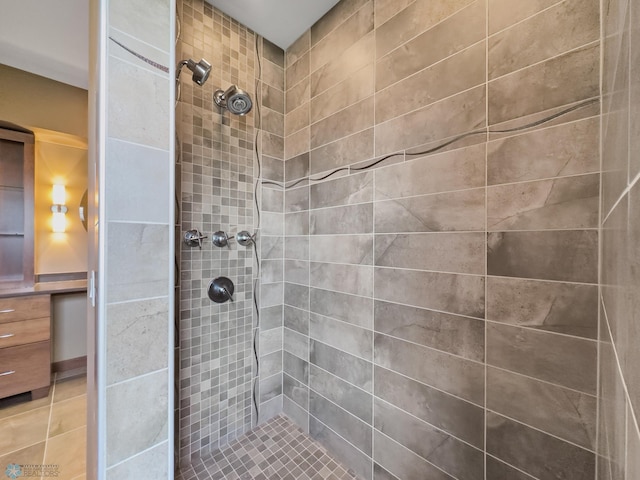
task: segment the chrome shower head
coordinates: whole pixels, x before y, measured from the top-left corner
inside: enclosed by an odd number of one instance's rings
[[[237,115],[243,116],[250,112],[252,108],[252,101],[250,95],[235,85],[231,85],[226,91],[220,89],[215,92],[213,96],[215,102],[219,107],[224,108]]]
[[[201,86],[205,83],[208,78],[211,71],[211,66],[206,60],[202,59],[196,64],[191,58],[187,60],[183,60],[178,64],[178,68],[176,74],[176,81],[177,81],[181,72],[182,67],[186,65],[189,70],[193,72],[192,80],[197,84]]]

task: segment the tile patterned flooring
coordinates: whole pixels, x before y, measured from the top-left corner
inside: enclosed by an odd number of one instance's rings
[[[313,440],[285,416],[280,415],[239,438],[226,448],[197,459],[191,465],[186,467],[176,476],[176,480],[311,480],[334,480],[357,479],[356,475],[334,460],[324,447]]]
[[[29,465],[56,465],[59,473],[57,478],[68,480],[85,480],[86,468],[86,374],[74,376],[62,378],[56,377],[50,389],[48,397],[31,401],[29,393],[0,400],[0,475],[4,476],[8,464]]]

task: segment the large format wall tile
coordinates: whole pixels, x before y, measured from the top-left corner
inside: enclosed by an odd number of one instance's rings
[[[168,307],[168,298],[164,298],[107,305],[107,314],[110,319],[107,329],[107,383],[112,384],[161,369],[167,368],[169,357],[168,346],[165,341],[168,335],[169,322]]]
[[[484,348],[485,326],[483,321],[475,319],[429,310],[379,301],[375,301],[375,331],[423,345],[432,348],[481,362],[484,361]]]
[[[371,394],[314,365],[311,365],[309,373],[309,385],[311,389],[349,412],[367,423],[372,425],[372,411]]]
[[[309,363],[286,352],[284,409],[366,480],[542,480],[553,477],[549,470],[538,470],[541,456],[530,462],[522,445],[485,452],[485,407],[521,427],[528,446],[549,438],[557,448],[549,460],[560,477],[576,480],[593,471],[596,383],[600,161],[600,103],[591,101],[599,96],[599,14],[596,0],[342,0],[287,51],[287,76],[296,80],[285,89],[288,132],[302,129],[286,138],[287,158],[302,157],[291,164],[287,181],[310,177],[303,187],[285,190],[285,210],[301,216],[290,218],[284,275],[293,284],[286,289],[284,325],[298,341],[309,340]],[[296,385],[306,400],[307,384],[315,413],[303,408],[304,400],[291,400]],[[303,128],[308,106],[311,126]]]
[[[502,77],[489,83],[488,91],[489,101],[489,126],[505,121],[598,96],[599,92],[599,68],[600,50],[598,44],[581,48],[544,62]],[[522,87],[523,83],[528,86],[523,95]]]
[[[322,17],[308,30],[310,45],[313,46],[342,24],[362,7],[371,0],[347,0],[339,2]]]
[[[376,155],[384,155],[438,140],[443,139],[481,128],[486,125],[486,87],[481,86],[445,99],[381,124],[376,124],[375,149]],[[424,127],[429,124],[429,128]]]
[[[327,63],[334,57],[335,51],[348,48],[355,43],[362,37],[373,30],[374,23],[373,12],[373,2],[368,1],[355,13],[338,26],[321,40],[317,42],[314,41],[313,28],[312,31],[312,40],[313,46],[310,51],[310,71],[315,71],[322,66]]]
[[[310,152],[310,173],[313,174],[365,160],[371,159],[373,156],[374,146],[373,141],[374,131],[373,127],[363,131],[315,149]]]
[[[375,289],[377,298],[388,301],[475,317],[484,318],[484,292],[485,278],[478,276],[473,276],[383,268],[375,268]]]
[[[485,186],[485,145],[480,145],[474,146],[437,154],[398,164],[376,171],[375,200],[393,199],[433,193],[470,189]]]
[[[594,341],[516,327],[487,323],[487,363],[491,365],[591,394],[596,394],[596,379],[595,375],[597,355],[597,345]]]
[[[374,61],[374,35],[371,33],[362,38],[349,48],[345,50],[318,69],[311,73],[310,78],[310,88],[311,98],[315,97],[329,88],[346,79],[366,65]]]
[[[107,266],[109,270],[109,278],[107,282],[107,299],[110,303],[138,299],[155,297],[164,295],[169,281],[169,270],[166,265],[166,261],[169,257],[169,238],[167,226],[161,225],[111,222],[108,226],[108,251],[118,250],[119,255],[107,255]],[[128,245],[127,249],[121,246]]]
[[[487,452],[502,459],[537,478],[562,478],[574,480],[590,480],[594,478],[595,470],[595,455],[588,451],[496,414],[488,411],[487,420]]]
[[[421,0],[415,2],[407,8],[403,10],[383,25],[376,31],[377,49],[378,56],[382,56],[426,30],[432,27],[458,11],[471,4],[473,0],[465,0],[445,1],[441,0],[430,2]],[[398,5],[394,5],[394,9],[398,9]]]
[[[310,394],[310,400],[309,411],[311,415],[329,427],[345,439],[369,456],[371,456],[372,450],[372,427],[349,413],[323,397],[312,391]]]
[[[374,441],[375,448],[374,455],[383,467],[392,472],[398,478],[410,480],[419,480],[425,478],[436,480],[450,480],[453,478],[398,443],[386,436],[380,433],[376,429]]]
[[[599,172],[598,138],[599,118],[595,117],[575,122],[563,124],[489,142],[487,146],[487,177],[489,185],[532,180],[570,175]]]
[[[467,7],[420,35],[412,39],[399,48],[378,59],[376,66],[376,90],[380,90],[393,84],[483,39],[485,32],[485,0],[477,0]],[[422,0],[413,4],[416,8],[436,6],[446,8],[455,7],[455,4],[469,4],[469,0],[457,0],[453,2],[426,2]],[[397,20],[403,21],[402,16],[411,15],[411,6],[402,15],[384,25],[381,30],[392,30]],[[376,32],[377,47],[381,44],[384,32]],[[378,55],[385,53],[389,49],[383,48],[378,48]],[[419,23],[414,23],[419,28],[423,28]],[[405,24],[400,28],[406,28]]]
[[[109,387],[107,391],[107,440],[109,447],[107,454],[107,461],[110,466],[125,460],[135,454],[141,452],[167,440],[168,436],[168,417],[167,413],[168,401],[167,371],[163,370],[158,372]],[[129,440],[125,442],[117,440],[125,437]]]
[[[311,125],[310,132],[310,145],[312,149],[322,146],[344,137],[361,131],[373,126],[374,112],[374,108],[373,97],[372,96],[338,112],[332,116]]]
[[[493,34],[519,22],[555,4],[559,3],[559,0],[488,0],[489,14],[489,34]]]
[[[415,381],[386,369],[375,366],[375,396],[425,421],[436,427],[452,434],[458,438],[475,446],[481,448],[484,441],[484,412],[482,408]]]
[[[373,172],[362,172],[364,173],[350,175],[346,177],[315,184],[310,186],[310,208],[313,209],[363,203],[369,202],[373,200]]]
[[[493,79],[503,75],[582,46],[599,39],[600,30],[599,17],[599,0],[566,0],[543,12],[494,36],[489,38],[489,78]],[[556,35],[559,30],[563,30],[563,35]]]
[[[487,277],[487,318],[497,322],[595,339],[597,338],[598,297],[598,287],[594,285],[571,284],[506,278]]]
[[[375,99],[376,123],[383,122],[421,107],[425,106],[452,95],[484,83],[486,76],[486,60],[485,56],[486,45],[483,41],[466,49],[391,86],[383,90],[377,92]],[[398,92],[408,93],[403,95]]]
[[[355,296],[350,294],[314,288],[310,289],[310,310],[313,312],[360,326],[371,329],[373,324],[373,300],[367,297]]]
[[[311,352],[310,359],[311,363],[364,390],[370,392],[372,388],[373,379],[371,363],[331,347],[315,340],[311,340]]]
[[[339,111],[356,103],[374,94],[374,86],[373,63],[365,66],[348,78],[319,95],[314,97],[311,101],[310,110],[310,122],[314,123],[335,114]]]
[[[487,408],[571,442],[593,451],[595,450],[596,430],[596,397],[559,387],[499,369],[489,368],[487,372]],[[515,397],[519,401],[512,401]]]
[[[374,425],[376,429],[428,461],[459,479],[478,480],[483,480],[484,460],[482,451],[474,448],[414,417],[386,402],[376,399],[374,409],[375,413]]]
[[[319,441],[329,449],[337,458],[363,478],[371,478],[372,472],[371,458],[349,443],[326,425],[311,415],[309,421],[309,433],[311,437]]]
[[[578,231],[518,232],[488,233],[488,274],[492,275],[565,281],[587,283],[597,283],[598,248],[597,244],[598,232],[594,230]]]
[[[597,228],[599,216],[599,175],[595,174],[549,180],[491,187],[487,189],[487,227],[490,231],[509,230],[535,230]]]
[[[485,227],[485,189],[473,189],[462,191],[405,198],[394,200],[375,202],[375,232],[380,233],[411,232],[464,231],[482,231]]]
[[[371,331],[360,328],[347,323],[321,316],[316,314],[312,314],[310,320],[310,327],[309,334],[310,338],[317,340],[338,349],[368,360],[372,360],[372,335]]]
[[[443,353],[381,334],[376,334],[374,363],[383,367],[462,398],[480,405],[484,404],[484,365]],[[423,365],[434,365],[434,368],[425,369]]]
[[[373,268],[369,266],[351,265],[332,264],[316,262],[312,262],[310,269],[310,285],[313,287],[364,296],[371,296],[373,292]]]
[[[382,266],[473,274],[484,274],[485,260],[485,233],[427,233],[425,234],[391,234],[375,236],[375,265]]]
[[[373,203],[366,203],[364,204],[352,205],[323,209],[313,210],[309,212],[309,226],[311,235],[342,234],[348,234],[371,233],[373,226]]]

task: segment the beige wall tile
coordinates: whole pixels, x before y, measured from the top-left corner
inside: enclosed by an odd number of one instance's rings
[[[489,34],[493,34],[529,17],[545,9],[562,2],[564,0],[488,0],[489,16]]]
[[[480,144],[475,146],[432,155],[401,163],[376,171],[375,196],[376,200],[383,200],[438,192],[469,189],[484,186],[485,145]]]
[[[488,51],[489,78],[493,79],[517,70],[595,41],[599,39],[600,28],[599,17],[599,2],[595,0],[567,0],[525,21],[518,24],[494,36],[490,37]],[[563,35],[557,35],[557,31],[562,31]]]
[[[484,86],[480,86],[402,116],[381,124],[376,125],[375,152],[378,156],[399,151],[434,141],[448,138],[463,133],[485,127],[486,123],[486,90]],[[423,126],[429,125],[428,130]]]
[[[375,27],[378,28],[394,16],[416,1],[414,0],[375,0]]]
[[[382,266],[439,271],[458,273],[477,274],[481,275],[485,273],[485,233],[425,233],[423,234],[396,234],[376,235],[375,252],[375,265]]]
[[[423,107],[450,96],[479,85],[486,82],[486,42],[481,42],[438,63],[400,81],[392,86],[378,92],[375,99],[376,105],[376,122],[380,123],[419,108]]]
[[[599,136],[599,117],[592,118],[560,125],[489,142],[487,148],[487,177],[489,185],[540,179],[561,176],[597,172],[599,168],[598,142]]]
[[[488,91],[489,99],[489,121],[490,125],[552,108],[595,97],[599,94],[599,48],[597,44],[582,48],[500,78],[489,83]],[[522,85],[527,85],[526,89],[523,96]]]
[[[334,85],[348,78],[354,73],[366,65],[374,61],[375,57],[375,51],[374,34],[370,33],[359,40],[352,46],[341,53],[332,60],[311,74],[310,79],[310,90],[312,98],[316,96]]]
[[[373,94],[374,76],[372,63],[364,67],[345,80],[319,95],[314,97],[311,102],[310,113],[310,120],[313,123],[337,113],[339,111]]]
[[[312,41],[313,45],[310,51],[310,71],[314,72],[327,63],[334,57],[336,51],[347,49],[368,33],[372,31],[374,26],[373,9],[373,1],[362,2],[362,0],[356,0],[364,4],[359,10],[319,41],[315,43],[314,34],[314,30],[312,27]],[[352,0],[347,0],[347,3]]]
[[[363,7],[369,4],[373,4],[373,0],[345,0],[338,3],[322,17],[309,29],[311,40],[311,45],[314,46],[325,37],[343,24],[349,18]]]
[[[376,33],[376,48],[378,58],[388,53],[419,34],[428,30],[459,11],[471,4],[474,0],[439,0],[435,1],[417,0],[380,27]],[[476,1],[484,9],[484,0]]]
[[[597,228],[599,217],[599,203],[600,183],[598,174],[568,177],[549,180],[491,187],[487,189],[487,226],[490,231],[503,230],[529,230],[587,228]]]
[[[374,129],[370,128],[361,132],[343,138],[310,151],[310,173],[313,174],[329,170],[338,167],[349,165],[364,160],[371,159],[373,155],[374,144],[373,140],[374,136]]]
[[[374,104],[372,96],[345,109],[326,119],[311,125],[310,130],[310,144],[311,148],[316,148],[327,144],[339,139],[364,130],[374,125]]]

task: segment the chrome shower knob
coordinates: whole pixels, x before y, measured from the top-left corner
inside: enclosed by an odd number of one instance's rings
[[[251,235],[248,231],[242,231],[236,234],[236,240],[240,245],[245,246],[250,246],[253,242],[255,245],[255,238],[256,234]]]
[[[202,234],[198,229],[192,229],[185,232],[183,237],[185,245],[192,247],[197,247],[202,248],[202,240],[208,238],[207,236]]]
[[[226,246],[230,249],[229,240],[234,238],[233,236],[229,237],[224,231],[216,231],[212,236],[212,243],[217,247],[222,248]]]

